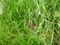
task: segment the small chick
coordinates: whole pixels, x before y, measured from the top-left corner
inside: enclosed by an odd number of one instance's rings
[[[27,24],[28,28],[32,30],[36,30],[38,27],[38,25],[33,23],[32,20],[29,20]]]

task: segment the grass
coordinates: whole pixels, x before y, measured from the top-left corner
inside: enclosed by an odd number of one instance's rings
[[[1,4],[0,2],[0,45],[60,45],[60,0],[0,0]]]

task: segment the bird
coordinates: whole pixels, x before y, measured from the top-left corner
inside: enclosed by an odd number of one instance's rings
[[[38,27],[38,25],[33,23],[33,21],[32,20],[28,20],[28,21],[27,25],[29,29],[34,30],[36,30]]]

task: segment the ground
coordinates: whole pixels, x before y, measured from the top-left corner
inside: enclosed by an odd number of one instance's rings
[[[60,0],[0,0],[0,45],[60,45]]]

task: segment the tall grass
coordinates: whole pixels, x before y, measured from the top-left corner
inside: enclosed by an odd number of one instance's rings
[[[1,15],[0,13],[0,45],[59,45],[60,43],[60,0],[1,0],[0,2],[1,2],[3,7],[1,8],[3,8],[2,11],[3,11]]]

